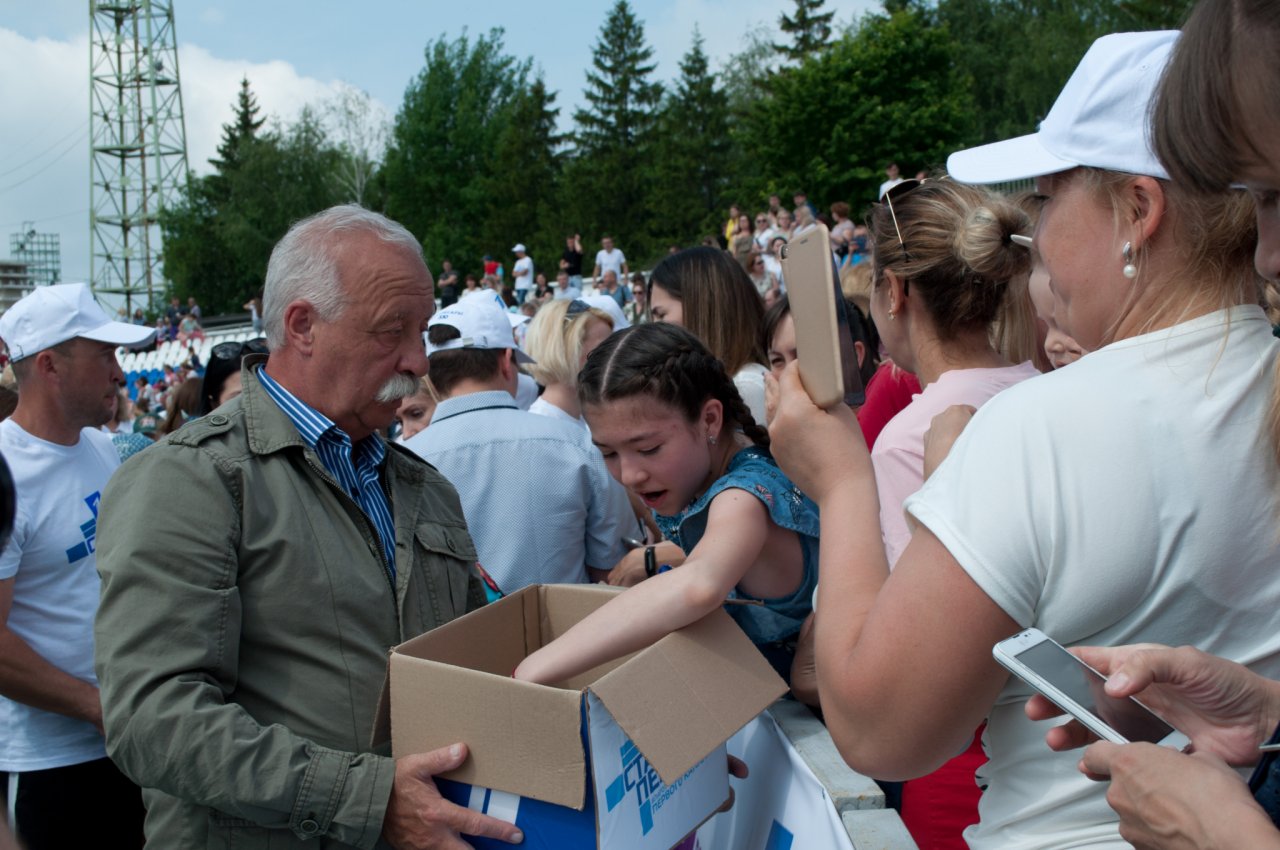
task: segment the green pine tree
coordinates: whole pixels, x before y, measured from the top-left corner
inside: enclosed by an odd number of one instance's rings
[[[801,61],[809,57],[827,45],[831,36],[831,22],[834,16],[832,11],[822,11],[825,0],[794,0],[796,8],[792,16],[780,15],[779,24],[780,29],[792,37],[792,44],[775,44],[774,49],[791,61]]]
[[[526,244],[538,270],[554,281],[555,261],[563,247],[563,227],[554,201],[559,178],[560,158],[557,152],[563,138],[555,132],[558,110],[554,105],[556,93],[548,90],[542,77],[537,75],[531,85],[517,93],[512,100],[493,148],[483,192],[491,201],[481,232],[489,254],[511,256],[509,251],[515,241]]]
[[[222,137],[217,149],[217,158],[208,160],[220,172],[226,172],[234,169],[239,159],[239,147],[243,141],[253,139],[265,123],[265,118],[259,117],[259,107],[247,77],[243,77],[235,105],[235,115],[233,121],[222,126]]]
[[[575,212],[588,247],[606,233],[613,235],[622,249],[638,263],[652,247],[649,231],[652,217],[645,203],[650,166],[656,113],[663,92],[660,84],[650,81],[655,68],[652,48],[646,44],[643,26],[626,0],[618,0],[608,15],[593,50],[592,67],[587,71],[586,106],[575,111],[576,146],[566,173],[566,205]]]
[[[655,161],[656,179],[651,182],[652,195],[649,208],[662,212],[656,223],[655,234],[661,244],[694,245],[703,237],[716,232],[726,202],[724,196],[730,167],[730,110],[728,94],[711,73],[702,35],[696,28],[691,46],[680,62],[680,76],[665,103],[659,119]]]
[[[422,241],[429,264],[435,269],[443,258],[449,258],[461,272],[478,271],[482,254],[512,247],[508,243],[496,249],[484,242],[485,221],[503,201],[489,193],[490,171],[497,142],[512,118],[514,100],[528,88],[529,60],[517,61],[505,53],[502,29],[495,29],[473,40],[465,34],[450,42],[442,38],[426,46],[426,65],[408,87],[394,123],[379,182],[385,189],[387,214],[415,233]]]

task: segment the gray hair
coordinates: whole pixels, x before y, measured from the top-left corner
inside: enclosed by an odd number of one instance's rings
[[[352,233],[369,233],[388,243],[401,246],[422,257],[422,248],[417,239],[403,226],[380,214],[353,204],[335,206],[295,223],[273,249],[267,269],[264,287],[262,318],[268,345],[273,351],[285,347],[284,311],[289,303],[300,299],[309,302],[323,321],[332,322],[339,317],[347,302],[342,283],[339,278],[332,237]]]

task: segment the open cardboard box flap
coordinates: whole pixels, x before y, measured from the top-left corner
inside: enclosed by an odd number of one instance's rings
[[[395,757],[432,750],[460,741],[469,745],[470,759],[445,777],[581,810],[587,793],[587,757],[582,742],[583,690],[592,690],[666,783],[672,783],[787,690],[785,685],[737,626],[722,610],[661,639],[649,648],[601,666],[557,688],[516,681],[509,676],[523,658],[555,638],[611,598],[617,589],[576,585],[532,586],[394,648],[373,734],[375,747],[390,739]]]

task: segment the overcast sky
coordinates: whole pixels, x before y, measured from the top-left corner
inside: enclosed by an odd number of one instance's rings
[[[392,116],[408,84],[424,66],[424,46],[440,36],[477,35],[501,25],[508,54],[531,58],[557,96],[563,126],[581,101],[585,70],[611,2],[578,0],[483,0],[459,3],[436,0],[176,0],[175,13],[189,164],[198,173],[207,172],[223,123],[229,121],[240,78],[248,76],[264,114],[290,121],[303,105],[320,103],[346,84],[365,91]],[[63,281],[89,280],[89,3],[85,0],[0,0],[0,257],[10,256],[10,236],[31,220],[37,231],[61,235]],[[697,24],[714,67],[742,48],[745,34],[761,25],[774,27],[781,13],[793,10],[793,0],[631,0],[656,55],[658,79],[672,80]],[[875,0],[826,0],[840,25],[879,5]]]

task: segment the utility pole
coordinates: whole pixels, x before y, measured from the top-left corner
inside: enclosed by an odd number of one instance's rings
[[[126,310],[131,315],[135,306],[152,306],[164,290],[159,223],[160,212],[177,201],[187,182],[187,154],[172,0],[90,0],[90,108],[91,286],[98,292],[124,294]]]

